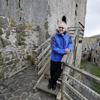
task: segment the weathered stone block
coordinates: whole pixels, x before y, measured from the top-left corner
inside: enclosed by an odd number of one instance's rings
[[[26,54],[30,53],[28,52],[30,51],[26,51]]]
[[[27,55],[27,60],[30,60],[31,59],[31,55]]]
[[[46,22],[44,26],[47,31],[48,29],[48,22]]]
[[[17,28],[15,29],[17,33],[21,33],[23,31],[18,28]]]
[[[0,27],[0,35],[4,34],[3,33],[2,29]]]
[[[22,45],[26,46],[27,44],[25,42],[21,42],[21,46]]]
[[[13,19],[11,19],[11,23],[15,24],[15,20]]]
[[[15,59],[14,63],[18,63],[20,60],[19,59]]]
[[[12,23],[9,25],[12,27],[17,27],[17,25]]]
[[[18,28],[21,30],[25,30],[26,27],[25,24],[21,24],[17,26],[19,27]]]
[[[8,40],[1,38],[1,40],[3,47],[5,47],[12,44],[11,43],[9,40]]]
[[[5,96],[4,95],[0,95],[0,99],[3,100],[5,100]],[[2,75],[3,74],[0,74],[0,78]]]
[[[8,62],[7,61],[6,65],[10,65],[13,64],[13,60],[12,60]]]
[[[24,49],[26,47],[24,46],[20,46],[20,49]]]
[[[16,58],[16,54],[15,56],[13,52],[12,55],[12,59],[15,59]]]
[[[0,17],[0,24],[3,25],[7,26],[8,25],[8,21],[7,18],[5,18],[1,16]]]
[[[6,30],[6,37],[8,40],[10,33],[9,29],[7,32]]]
[[[6,66],[2,65],[1,68],[4,68]]]
[[[26,41],[25,37],[21,36],[21,41]]]
[[[2,45],[1,39],[0,42],[0,50],[3,46]]]
[[[4,64],[3,63],[3,61],[0,61],[0,65]]]
[[[5,61],[9,61],[10,59],[11,58],[7,57],[6,56]]]
[[[30,28],[34,25],[27,23],[25,23],[26,28],[29,30],[30,30]]]

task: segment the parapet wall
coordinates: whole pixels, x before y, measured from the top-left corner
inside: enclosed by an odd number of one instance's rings
[[[0,16],[0,78],[6,78],[11,76],[22,69],[27,67],[31,65],[31,56],[33,56],[35,55],[32,55],[32,51],[37,47],[38,41],[39,30],[39,26],[31,24],[26,23],[18,25],[16,23],[14,19],[12,19],[2,16]]]

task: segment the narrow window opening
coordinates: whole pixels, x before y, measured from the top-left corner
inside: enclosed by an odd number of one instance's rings
[[[75,19],[77,16],[78,5],[76,3],[75,14]]]
[[[95,64],[96,60],[94,57],[94,62]]]
[[[79,43],[82,43],[82,40],[79,40]]]
[[[85,54],[83,54],[83,58],[84,58],[88,55]]]
[[[20,7],[20,0],[19,1],[19,9]]]
[[[21,20],[21,16],[19,20],[20,22]]]
[[[66,19],[65,15],[64,17],[63,15],[62,20],[63,21],[67,24]]]
[[[96,53],[97,55],[97,51],[96,49]]]
[[[8,0],[6,0],[7,4],[8,7]]]

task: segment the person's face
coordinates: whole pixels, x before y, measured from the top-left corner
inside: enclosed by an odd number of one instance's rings
[[[66,31],[65,24],[63,23],[59,25],[59,33],[62,34]]]

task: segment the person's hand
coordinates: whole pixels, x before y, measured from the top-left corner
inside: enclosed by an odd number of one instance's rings
[[[66,48],[68,49],[65,49],[66,54],[70,53],[70,49]]]

